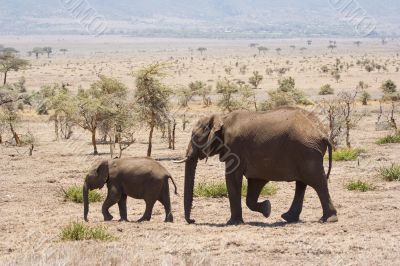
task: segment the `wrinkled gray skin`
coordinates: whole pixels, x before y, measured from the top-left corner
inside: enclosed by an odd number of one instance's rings
[[[127,216],[127,206],[126,204],[127,196],[137,199],[145,199],[146,207],[143,217],[138,220],[138,222],[147,221],[151,219],[152,210],[154,205],[157,200],[163,204],[166,213],[165,222],[173,222],[173,217],[171,212],[171,208],[168,179],[171,179],[175,188],[175,195],[177,192],[177,188],[171,176],[165,168],[153,159],[149,158],[126,158],[122,159],[106,160],[98,164],[90,171],[86,177],[83,188],[84,210],[84,219],[88,222],[88,213],[89,209],[88,192],[93,189],[100,189],[107,183],[108,193],[102,207],[102,211],[105,221],[109,221],[114,218],[109,212],[109,208],[118,202],[120,217],[120,221],[128,221]]]
[[[188,146],[185,162],[184,208],[186,222],[194,223],[190,216],[192,207],[194,182],[197,162],[210,156],[219,155],[220,161],[225,162],[225,173],[229,199],[231,215],[228,224],[243,224],[241,200],[241,191],[243,175],[248,179],[248,191],[246,201],[247,206],[253,211],[259,212],[268,218],[272,209],[269,201],[258,202],[259,195],[264,186],[270,181],[279,181],[296,182],[295,195],[291,207],[281,217],[288,222],[298,222],[302,208],[304,196],[307,185],[312,187],[317,193],[321,202],[323,211],[322,222],[337,222],[337,213],[330,198],[327,181],[332,165],[332,147],[326,137],[321,124],[315,116],[303,110],[296,108],[281,108],[272,111],[264,112],[253,112],[239,111],[224,115],[214,115],[200,119],[194,127],[191,140]],[[328,148],[329,152],[329,170],[326,176],[323,164],[323,158]]]

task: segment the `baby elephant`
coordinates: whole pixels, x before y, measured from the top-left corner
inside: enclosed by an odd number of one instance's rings
[[[151,219],[152,210],[154,205],[157,200],[163,204],[166,213],[165,222],[173,222],[173,217],[171,211],[171,206],[168,180],[171,179],[175,188],[175,194],[177,194],[177,189],[174,181],[169,173],[161,164],[150,158],[126,158],[122,159],[105,160],[98,164],[90,171],[86,177],[83,189],[84,211],[84,220],[88,221],[87,217],[89,209],[88,192],[93,189],[100,189],[107,183],[108,193],[102,207],[102,211],[105,221],[109,221],[114,218],[109,212],[109,208],[118,202],[120,217],[120,221],[128,221],[127,216],[127,196],[138,199],[145,199],[146,207],[143,217],[138,220],[138,222],[147,221]]]

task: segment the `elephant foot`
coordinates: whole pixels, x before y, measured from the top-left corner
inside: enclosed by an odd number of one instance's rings
[[[138,220],[136,221],[139,223],[147,221],[150,221],[150,218],[148,217],[143,217]]]
[[[283,214],[282,213],[281,218],[283,218],[286,222],[290,223],[294,223],[299,221],[299,215],[296,215],[290,212],[287,212]]]
[[[325,217],[325,216],[322,217],[319,221],[319,222],[324,223],[329,223],[338,222],[338,219],[336,214],[333,214],[333,215]]]
[[[102,215],[104,216],[104,221],[109,221],[113,220],[113,216],[109,214],[108,215],[106,214]]]
[[[271,204],[269,200],[265,200],[262,204],[262,208],[261,210],[263,215],[267,218],[270,216],[271,212]]]
[[[244,222],[242,218],[231,218],[227,223],[227,225],[239,225],[244,224]]]
[[[118,223],[119,222],[129,222],[127,218],[123,218],[119,219]]]
[[[170,215],[169,213],[167,217],[166,217],[164,222],[171,222],[172,224],[173,220],[173,216],[170,212]]]

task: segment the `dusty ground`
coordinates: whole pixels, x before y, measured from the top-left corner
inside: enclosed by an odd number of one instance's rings
[[[271,218],[266,219],[260,214],[249,211],[243,202],[245,225],[225,226],[229,213],[228,199],[195,198],[192,216],[196,219],[196,225],[186,225],[183,216],[183,165],[175,165],[172,161],[183,156],[189,137],[191,125],[185,132],[178,123],[177,149],[171,152],[158,132],[155,138],[153,154],[172,174],[178,185],[180,196],[172,196],[175,224],[163,224],[164,211],[161,205],[157,204],[150,222],[140,224],[134,223],[102,222],[101,203],[91,204],[89,225],[104,225],[118,240],[104,243],[91,241],[77,242],[61,242],[59,236],[62,227],[73,221],[82,221],[82,205],[64,201],[60,188],[82,183],[86,171],[94,160],[109,158],[107,146],[100,146],[101,157],[93,157],[88,134],[77,130],[70,141],[54,141],[53,128],[47,117],[25,116],[19,132],[32,131],[39,141],[32,157],[27,156],[27,148],[0,146],[0,265],[78,265],[150,265],[207,265],[211,264],[232,265],[298,264],[341,265],[399,265],[400,232],[398,228],[400,217],[400,183],[383,181],[378,177],[377,169],[400,161],[399,144],[380,146],[373,143],[388,132],[375,131],[376,111],[378,107],[375,103],[368,107],[368,114],[352,133],[353,146],[365,148],[367,153],[354,162],[335,162],[329,185],[338,213],[339,223],[321,224],[317,222],[322,212],[316,193],[311,189],[307,189],[301,223],[287,225],[279,216],[289,208],[294,194],[294,184],[276,183],[279,189],[276,195],[270,197],[272,208]],[[288,46],[293,43],[298,47],[306,46],[304,40],[274,40],[264,44],[272,49],[266,56],[252,58],[257,51],[246,47],[250,41],[214,41],[192,40],[188,41],[164,40],[158,41],[121,39],[110,41],[44,39],[2,38],[0,42],[24,51],[34,46],[52,45],[58,49],[65,47],[71,51],[66,55],[57,54],[50,59],[33,60],[32,68],[21,73],[10,74],[10,82],[22,75],[26,77],[28,89],[34,90],[45,84],[62,81],[71,83],[73,87],[86,86],[96,80],[96,70],[119,78],[132,87],[134,79],[128,76],[129,72],[149,62],[180,57],[181,73],[176,69],[166,81],[170,84],[186,84],[192,80],[209,80],[212,85],[217,79],[226,75],[222,66],[233,65],[237,60],[248,65],[248,74],[241,76],[234,67],[232,77],[247,80],[253,70],[258,69],[264,75],[266,66],[285,65],[287,60],[291,60],[292,68],[288,75],[294,76],[299,87],[314,99],[321,84],[330,83],[337,89],[352,88],[362,79],[371,85],[370,92],[375,97],[380,96],[378,88],[381,82],[389,78],[400,84],[400,77],[394,68],[399,65],[397,41],[382,47],[378,40],[368,40],[359,48],[355,47],[350,39],[339,42],[339,49],[332,53],[326,49],[327,40],[318,40],[302,54],[298,51],[292,51]],[[389,71],[368,73],[356,67],[343,75],[341,83],[336,84],[330,77],[317,72],[322,64],[333,63],[337,56],[352,62],[365,55],[381,62],[391,59]],[[223,180],[223,166],[215,157],[207,162],[199,164],[196,181]],[[355,179],[367,180],[376,186],[376,190],[364,193],[348,191],[344,184]],[[146,132],[141,130],[138,134],[138,143],[129,148],[123,156],[143,156],[146,150]],[[143,201],[128,199],[128,218],[133,221],[139,218],[144,210]],[[187,113],[192,124],[201,115],[216,110],[200,109],[198,98]],[[260,98],[265,97],[266,89],[275,88],[279,77],[274,75],[265,79],[258,93]],[[204,61],[196,51],[191,62],[188,47],[208,46]],[[275,53],[274,47],[284,48],[280,56]],[[110,210],[118,218],[117,206]],[[216,72],[211,73],[214,64]]]

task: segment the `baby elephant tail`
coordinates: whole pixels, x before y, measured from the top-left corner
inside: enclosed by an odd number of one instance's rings
[[[168,176],[168,179],[172,179],[171,180],[173,184],[175,189],[174,193],[176,194],[174,195],[178,195],[177,188],[177,187],[172,177],[173,176]]]

